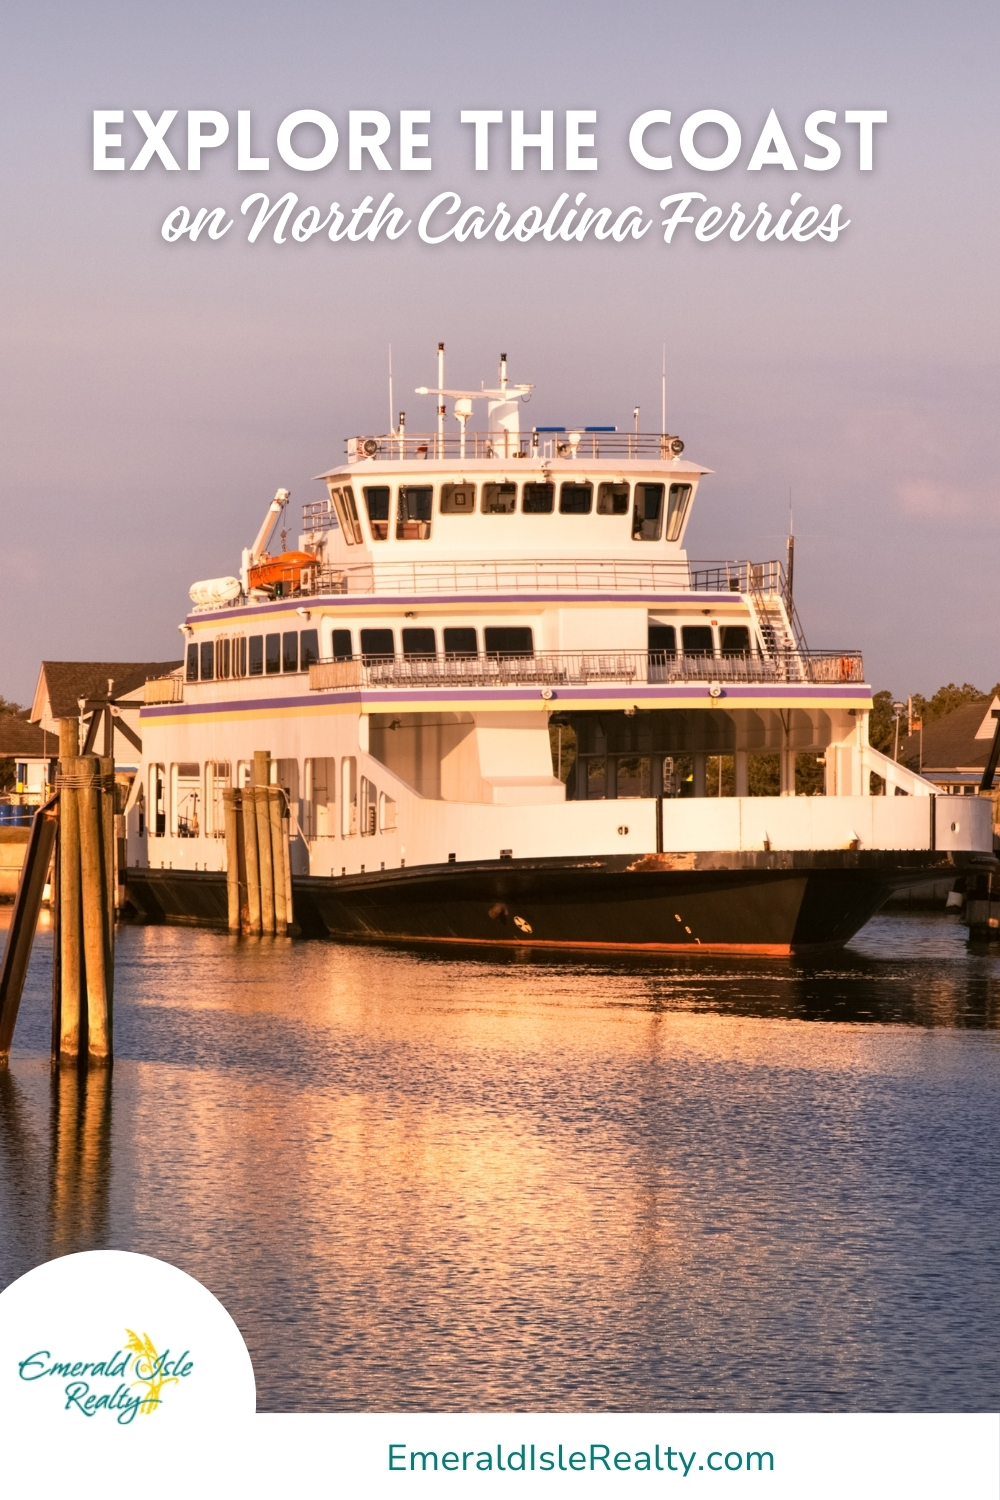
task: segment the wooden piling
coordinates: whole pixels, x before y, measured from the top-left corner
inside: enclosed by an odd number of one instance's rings
[[[283,834],[283,808],[284,798],[282,789],[271,785],[268,789],[268,806],[274,887],[275,931],[277,935],[286,936],[288,923],[287,908],[287,887],[285,867],[285,848]]]
[[[81,1051],[81,1037],[85,1016],[81,890],[80,829],[78,811],[78,790],[71,782],[78,776],[79,756],[61,759],[59,851],[60,881],[59,893],[60,957],[60,990],[58,1060],[62,1062],[77,1062]]]
[[[252,935],[259,935],[262,930],[261,899],[255,796],[253,787],[245,787],[242,792],[242,806],[241,810],[245,850],[247,893],[247,918],[246,931]]]
[[[240,792],[233,788],[225,788],[223,794],[227,867],[227,894],[228,928],[229,932],[239,932],[241,928],[239,837],[239,806]]]
[[[260,874],[261,923],[263,934],[273,935],[275,930],[274,869],[272,853],[268,787],[264,785],[252,788],[256,813],[258,851]]]
[[[286,916],[289,929],[293,926],[294,919],[290,850],[290,818],[288,810],[283,809],[282,822],[282,837],[286,895]]]
[[[101,785],[99,757],[85,755],[77,760],[81,784],[76,793],[79,835],[84,976],[86,995],[86,1046],[89,1061],[99,1063],[110,1061],[112,1051],[109,998],[108,903],[110,883],[108,876],[103,805],[105,798]]]

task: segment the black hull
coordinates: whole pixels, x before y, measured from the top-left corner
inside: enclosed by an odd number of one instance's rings
[[[996,865],[989,855],[845,850],[810,853],[667,854],[449,864],[335,877],[296,877],[293,881],[296,930],[305,935],[358,941],[500,946],[611,952],[717,952],[785,954],[843,945],[863,926],[895,889]],[[129,868],[126,883],[129,902],[140,920],[227,927],[226,882],[223,873]]]

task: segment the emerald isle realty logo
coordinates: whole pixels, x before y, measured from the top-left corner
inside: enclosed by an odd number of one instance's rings
[[[169,1347],[160,1355],[148,1333],[139,1334],[126,1327],[127,1340],[110,1357],[96,1360],[55,1359],[49,1349],[39,1349],[18,1362],[20,1380],[31,1382],[53,1378],[62,1384],[66,1412],[74,1410],[90,1418],[104,1412],[112,1414],[120,1425],[129,1425],[137,1414],[147,1416],[156,1412],[163,1403],[163,1392],[167,1387],[179,1385],[195,1369],[188,1350],[173,1358]]]

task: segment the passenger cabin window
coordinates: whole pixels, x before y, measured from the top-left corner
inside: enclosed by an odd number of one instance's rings
[[[517,487],[515,483],[488,483],[483,486],[481,506],[482,514],[510,514],[516,511]]]
[[[475,628],[459,627],[445,627],[444,632],[444,648],[446,658],[475,658],[478,654],[477,634]]]
[[[396,536],[398,540],[428,539],[431,534],[431,522],[433,487],[428,486],[400,486],[398,494]]]
[[[666,528],[666,540],[675,542],[679,538],[683,525],[686,512],[692,491],[692,486],[688,484],[673,484],[669,487]]]
[[[371,534],[374,541],[388,540],[389,522],[390,490],[388,486],[370,486],[363,489]]]
[[[314,629],[301,631],[300,644],[300,660],[301,670],[306,671],[310,665],[319,661],[319,652],[318,631]]]
[[[280,673],[281,663],[281,637],[279,633],[265,635],[265,670],[268,675]]]
[[[166,835],[165,776],[165,766],[161,763],[149,765],[148,826],[148,834],[154,837],[161,837]]]
[[[200,644],[200,675],[202,680],[212,680],[214,665],[214,641],[205,641]]]
[[[750,655],[750,641],[749,628],[745,626],[730,626],[722,626],[720,633],[721,655],[726,656]]]
[[[713,651],[713,634],[711,626],[691,625],[684,625],[682,629],[682,642],[685,655],[711,655]]]
[[[427,628],[404,628],[402,632],[403,656],[408,659],[419,659],[434,658],[436,654],[436,645],[435,630]]]
[[[360,779],[360,831],[362,836],[374,836],[378,830],[378,793],[376,785],[363,775]]]
[[[601,515],[624,515],[628,514],[630,488],[628,483],[601,483],[598,490],[597,513]]]
[[[486,655],[504,658],[529,657],[533,655],[533,636],[531,627],[486,627],[484,631]]]
[[[282,670],[287,673],[296,673],[298,669],[298,649],[299,645],[298,632],[284,632],[282,639]]]
[[[335,629],[332,633],[332,653],[335,661],[348,661],[352,659],[353,652],[351,632],[345,629]]]
[[[442,514],[471,514],[475,512],[476,494],[476,488],[474,484],[462,482],[442,485],[440,501],[440,510]]]
[[[217,638],[215,645],[215,676],[220,679],[228,679],[231,674],[231,643],[228,637]]]
[[[632,530],[632,539],[639,541],[657,541],[661,538],[663,519],[663,502],[664,486],[660,484],[639,483],[635,485]]]
[[[370,629],[361,629],[361,653],[365,660],[392,658],[395,653],[393,631],[389,629]]]
[[[264,668],[264,643],[262,634],[248,637],[249,653],[249,675],[262,675]]]
[[[652,653],[676,654],[676,633],[675,626],[650,624],[648,628],[648,650]]]
[[[361,543],[363,538],[352,487],[348,485],[343,487],[330,486],[330,496],[337,514],[338,520],[346,542],[350,545]]]
[[[232,646],[232,670],[233,676],[242,678],[247,676],[248,665],[247,660],[247,639],[245,635],[233,637]]]
[[[305,763],[305,806],[304,811],[306,836],[314,838],[333,838],[336,832],[335,818],[336,759],[332,758],[307,759]]]
[[[200,836],[201,768],[199,763],[174,763],[171,768],[171,809],[172,835],[181,838],[196,838]]]
[[[593,490],[591,484],[563,483],[560,488],[559,510],[561,514],[589,514],[592,508],[593,498]]]
[[[198,667],[199,656],[198,645],[195,643],[189,643],[187,647],[186,658],[186,680],[189,682],[197,682],[199,674]]]
[[[341,805],[341,832],[344,837],[357,835],[357,766],[356,757],[343,757],[341,764],[341,784],[342,788]]]
[[[231,780],[231,763],[227,761],[206,762],[204,774],[204,810],[205,834],[210,837],[221,838],[225,836],[225,807],[223,794],[225,789],[229,787]]]
[[[553,483],[524,483],[522,497],[522,512],[526,514],[545,514],[552,513],[554,504],[554,491],[555,487]]]

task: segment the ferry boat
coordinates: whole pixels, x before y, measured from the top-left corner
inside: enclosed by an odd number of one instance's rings
[[[346,939],[611,951],[786,954],[845,943],[897,887],[994,866],[989,803],[949,796],[868,745],[871,693],[859,651],[808,649],[780,562],[689,561],[684,542],[707,469],[688,458],[678,436],[598,427],[531,427],[522,421],[532,386],[510,382],[504,355],[495,387],[466,391],[445,389],[442,345],[435,389],[436,427],[410,433],[402,413],[393,431],[353,436],[305,506],[295,549],[266,550],[290,496],[280,489],[236,576],[195,583],[183,625],[184,666],[147,684],[140,718],[143,759],[124,816],[125,888],[134,911],[148,920],[227,924],[225,790],[251,784],[255,751],[268,751],[271,779],[285,790],[294,931]],[[776,795],[750,795],[756,755],[780,767]],[[822,779],[818,795],[795,795],[803,764]],[[478,405],[486,429],[468,429]]]

